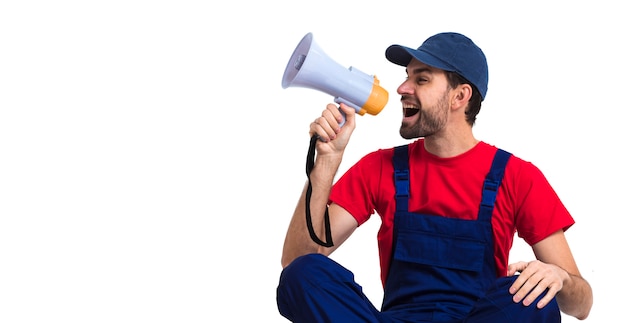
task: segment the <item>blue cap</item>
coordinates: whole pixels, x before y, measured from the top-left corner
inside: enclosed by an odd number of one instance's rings
[[[485,98],[488,86],[488,68],[486,58],[481,49],[469,38],[459,33],[446,32],[434,35],[430,37],[419,47],[415,49],[399,45],[392,45],[388,47],[385,54],[387,59],[392,63],[403,66],[407,66],[413,57],[414,58],[427,65],[447,71],[455,72],[462,76],[474,85],[480,93],[483,100]]]

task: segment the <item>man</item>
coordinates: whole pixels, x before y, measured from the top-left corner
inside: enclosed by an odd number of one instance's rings
[[[404,114],[399,132],[404,139],[416,139],[407,145],[379,150],[366,155],[354,165],[332,186],[344,152],[355,126],[355,111],[347,106],[330,104],[310,126],[310,135],[320,139],[315,142],[317,157],[286,234],[282,258],[283,270],[277,291],[278,308],[283,316],[295,322],[560,322],[562,312],[582,320],[588,317],[593,302],[591,287],[581,275],[563,233],[575,222],[544,176],[533,164],[475,138],[472,128],[487,91],[488,70],[485,56],[472,40],[459,33],[441,33],[428,38],[417,50],[395,44],[386,49],[386,57],[392,63],[406,67],[407,78],[398,88]],[[327,257],[375,212],[383,220],[378,235],[381,272],[384,296],[380,311],[365,297],[350,271]],[[537,260],[508,264],[509,253],[515,232],[531,245]]]

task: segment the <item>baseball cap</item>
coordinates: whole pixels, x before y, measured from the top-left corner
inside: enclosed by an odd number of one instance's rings
[[[483,101],[486,95],[488,82],[488,68],[486,58],[481,49],[469,38],[461,34],[452,32],[444,32],[432,36],[427,39],[416,49],[400,45],[392,45],[387,48],[385,54],[387,59],[392,63],[403,66],[407,66],[412,57],[427,65],[447,71],[456,72],[474,85],[478,89]]]

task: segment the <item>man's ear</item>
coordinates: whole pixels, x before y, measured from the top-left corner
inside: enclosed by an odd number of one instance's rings
[[[472,95],[472,87],[468,84],[461,84],[454,90],[454,94],[452,98],[451,106],[456,109],[463,108],[467,106]]]

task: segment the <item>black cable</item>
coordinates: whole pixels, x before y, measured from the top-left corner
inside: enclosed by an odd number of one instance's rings
[[[308,230],[311,237],[313,241],[322,246],[327,247],[332,247],[333,245],[330,225],[330,221],[329,217],[328,208],[326,208],[325,213],[325,230],[326,234],[327,242],[325,242],[318,238],[314,231],[311,215],[310,208],[310,200],[312,193],[312,186],[310,178],[310,174],[313,168],[315,159],[315,149],[316,143],[319,137],[317,135],[313,135],[310,140],[310,144],[307,156],[306,167],[306,173],[308,181],[308,186],[306,194],[306,218]]]

